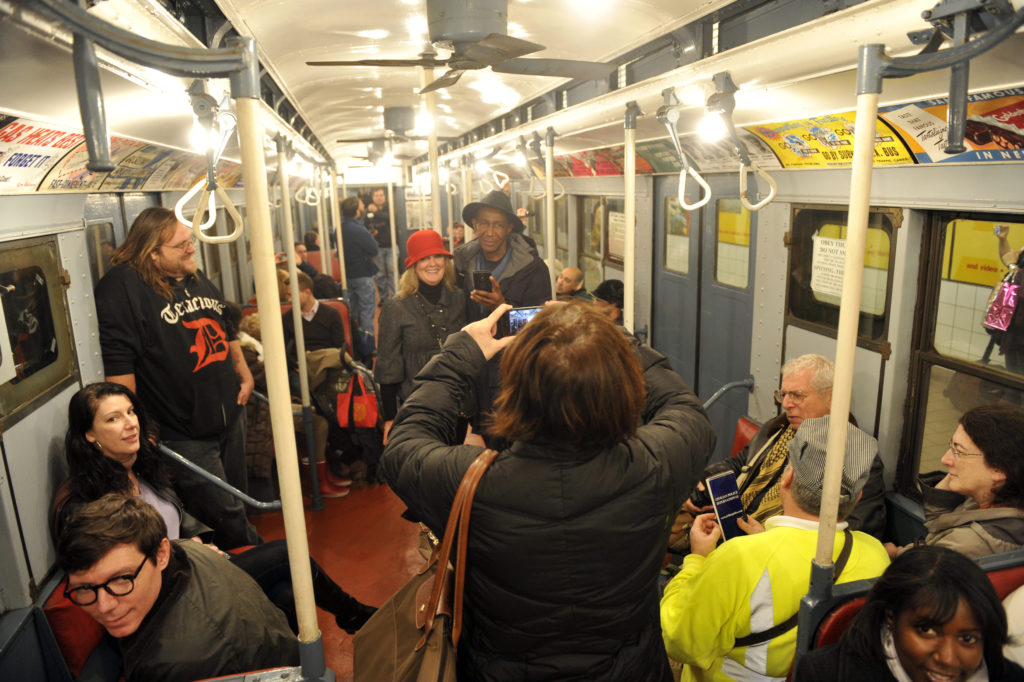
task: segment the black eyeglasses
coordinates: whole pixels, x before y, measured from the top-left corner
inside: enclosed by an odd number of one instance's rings
[[[134,582],[149,557],[144,556],[142,561],[133,573],[113,577],[100,585],[81,585],[70,589],[70,585],[64,590],[64,595],[74,603],[81,606],[86,606],[95,603],[98,598],[98,591],[101,587],[114,597],[121,597],[130,594],[134,588]]]

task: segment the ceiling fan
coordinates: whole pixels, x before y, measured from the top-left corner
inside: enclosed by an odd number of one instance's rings
[[[420,94],[448,87],[456,83],[465,71],[489,67],[495,72],[515,74],[574,78],[592,80],[604,77],[616,68],[615,64],[561,59],[523,59],[523,55],[545,50],[544,46],[507,35],[507,0],[427,0],[427,14],[430,40],[435,47],[453,50],[448,59],[439,59],[429,52],[416,59],[368,59],[348,61],[307,61],[310,66],[447,67],[448,71],[421,89]]]

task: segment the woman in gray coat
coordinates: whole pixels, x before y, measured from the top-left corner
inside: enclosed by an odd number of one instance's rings
[[[418,372],[440,349],[449,334],[459,331],[466,323],[466,303],[464,294],[456,288],[452,254],[445,250],[441,236],[435,230],[425,229],[412,233],[407,242],[406,269],[400,279],[396,297],[384,303],[378,321],[378,352],[375,368],[375,380],[380,385],[385,428],[384,444],[399,406],[412,391],[413,380]],[[463,442],[467,430],[471,403],[467,402],[458,425],[455,442]]]
[[[1024,547],[1024,421],[1024,409],[1004,403],[977,406],[963,414],[941,462],[949,471],[922,475],[921,484],[928,533],[923,540],[924,544],[944,546],[973,557],[1015,550]],[[891,556],[906,549],[886,543]]]

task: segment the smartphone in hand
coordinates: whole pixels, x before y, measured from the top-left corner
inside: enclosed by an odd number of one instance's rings
[[[509,333],[514,335],[530,321],[542,310],[544,306],[531,306],[529,307],[513,308],[507,312],[509,323]]]
[[[485,271],[473,271],[473,289],[490,292],[493,290],[490,273]]]

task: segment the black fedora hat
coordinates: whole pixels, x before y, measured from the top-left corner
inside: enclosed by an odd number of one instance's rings
[[[487,194],[484,198],[479,201],[471,203],[465,206],[462,212],[462,216],[465,223],[472,225],[472,221],[476,218],[480,209],[486,207],[496,209],[504,213],[509,217],[514,232],[521,233],[526,229],[521,220],[515,215],[509,198],[502,190],[493,190]]]

